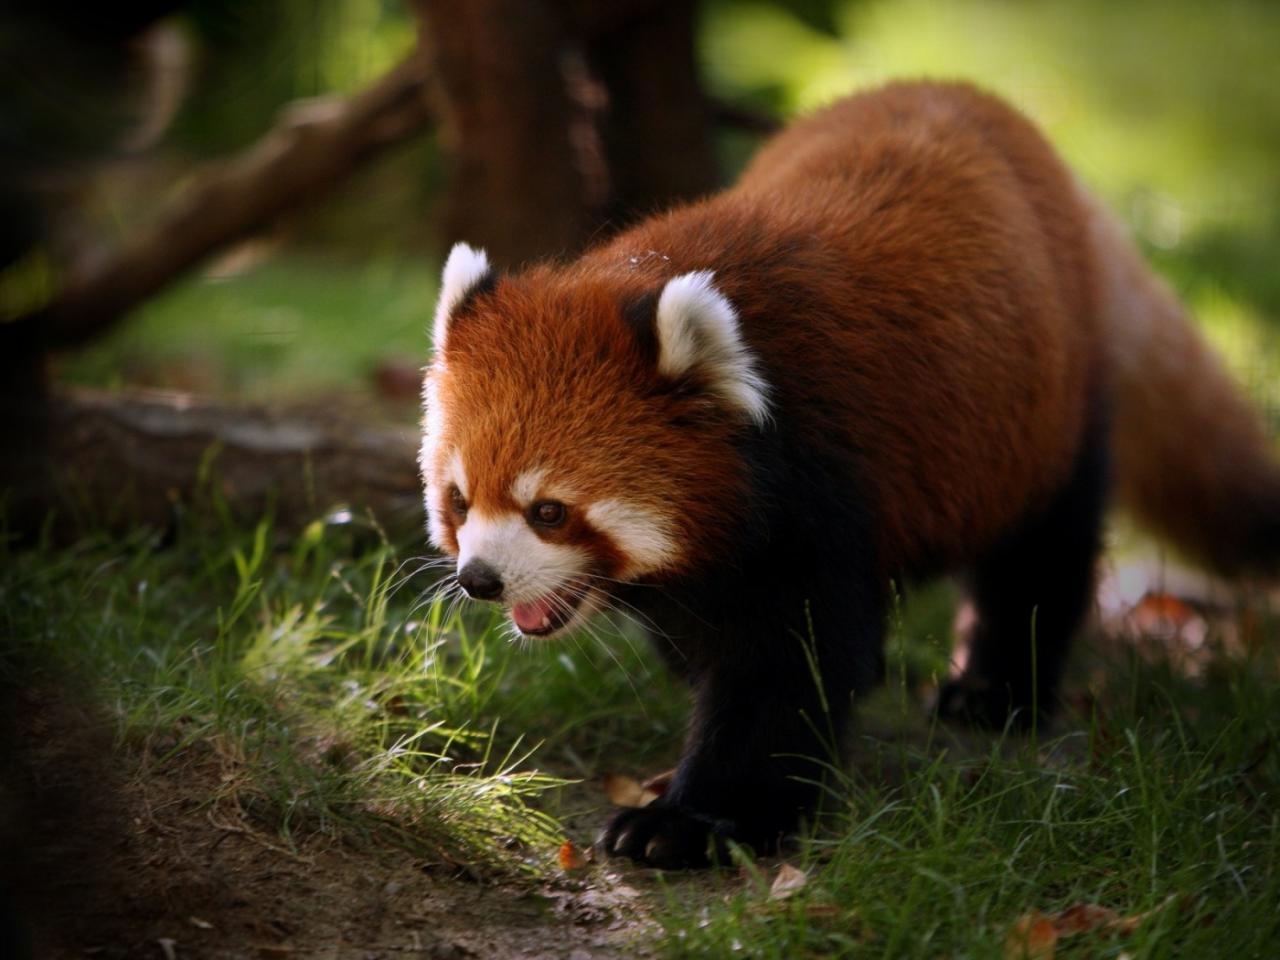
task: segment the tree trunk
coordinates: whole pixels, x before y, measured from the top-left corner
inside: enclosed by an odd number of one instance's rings
[[[642,7],[631,19],[612,25],[587,38],[587,58],[608,92],[608,106],[604,116],[603,137],[613,188],[609,213],[617,222],[626,222],[709,192],[717,185],[717,172],[711,141],[709,104],[701,88],[696,49],[696,0],[671,0]]]
[[[418,0],[450,170],[442,226],[446,246],[462,239],[485,248],[497,263],[511,267],[542,256],[572,254],[607,229],[714,188],[717,179],[710,134],[710,111],[699,81],[696,53],[696,0],[469,0]]]
[[[541,256],[577,249],[599,214],[601,163],[592,151],[581,105],[570,96],[565,70],[571,67],[573,44],[566,13],[556,0],[420,0],[418,6],[424,27],[423,40],[429,50],[437,112],[449,168],[449,180],[443,196],[442,229],[447,244],[462,239],[483,246],[495,262],[511,267]]]

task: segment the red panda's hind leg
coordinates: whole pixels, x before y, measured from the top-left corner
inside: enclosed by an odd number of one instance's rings
[[[978,616],[964,673],[943,686],[936,706],[940,717],[1000,730],[1010,721],[1016,729],[1030,729],[1034,720],[1048,719],[1056,706],[1057,690],[1070,643],[1087,614],[1092,600],[1096,560],[1099,553],[1109,471],[1107,433],[1100,416],[1078,455],[1071,478],[1045,509],[1025,522],[974,566],[971,592]]]

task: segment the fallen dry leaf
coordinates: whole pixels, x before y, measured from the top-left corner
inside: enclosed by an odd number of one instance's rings
[[[1039,911],[1034,910],[1018,918],[1006,939],[1004,953],[1006,960],[1053,960],[1058,934],[1052,919]]]
[[[786,915],[819,925],[839,922],[846,931],[852,927],[862,931],[865,927],[854,911],[831,902],[816,902],[812,900],[801,902],[791,899],[776,899],[766,903],[765,908],[775,915]]]
[[[1144,921],[1165,908],[1177,895],[1170,895],[1165,901],[1150,910],[1122,917],[1113,909],[1102,905],[1082,902],[1074,904],[1051,916],[1035,910],[1021,916],[1014,924],[1006,941],[1005,954],[1007,960],[1052,960],[1058,938],[1099,931],[1110,932],[1124,936],[1131,935]]]
[[[803,916],[808,920],[818,922],[835,920],[843,918],[845,913],[840,907],[832,903],[824,903],[810,902],[802,905]]]
[[[807,882],[807,875],[801,870],[789,864],[783,863],[780,868],[771,886],[769,896],[769,900],[782,900],[791,896],[803,888]]]
[[[621,774],[608,773],[603,776],[603,787],[611,803],[616,806],[633,808],[646,806],[658,797],[659,793],[647,788],[633,777]]]
[[[1146,920],[1165,909],[1168,905],[1178,899],[1178,894],[1170,894],[1166,899],[1152,909],[1125,917],[1116,919],[1111,925],[1112,929],[1123,935],[1130,935]]]
[[[1174,629],[1183,628],[1198,618],[1200,614],[1193,606],[1180,597],[1169,594],[1148,591],[1139,601],[1130,613],[1139,627],[1146,629],[1157,629],[1164,626]]]
[[[1053,919],[1054,925],[1058,935],[1065,936],[1090,932],[1097,929],[1112,926],[1118,919],[1117,913],[1110,908],[1095,904],[1081,902],[1073,905],[1058,913]]]
[[[588,863],[580,850],[569,840],[565,840],[559,849],[558,858],[561,869],[567,872],[586,868]]]

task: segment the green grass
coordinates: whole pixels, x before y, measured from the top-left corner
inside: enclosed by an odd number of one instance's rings
[[[1131,936],[1099,931],[1063,941],[1060,955],[1081,957],[1272,956],[1280,935],[1280,852],[1280,759],[1274,746],[1280,730],[1280,675],[1273,623],[1264,648],[1232,656],[1218,653],[1206,674],[1196,680],[1119,648],[1085,654],[1107,679],[1094,685],[1089,713],[1065,717],[1052,738],[956,742],[948,731],[926,728],[915,710],[903,717],[896,698],[883,693],[869,711],[872,718],[898,717],[899,730],[912,731],[892,741],[862,738],[854,765],[833,787],[834,811],[790,859],[810,875],[803,892],[784,903],[768,901],[768,872],[756,866],[757,880],[722,879],[722,897],[695,908],[673,895],[664,922],[666,944],[672,956],[754,956],[1000,957],[1015,920],[1036,909],[1048,914],[1078,903],[1098,904],[1126,916],[1155,910]]]
[[[564,778],[657,769],[672,758],[686,707],[683,695],[634,636],[624,634],[607,648],[592,638],[518,646],[482,611],[453,611],[432,596],[433,572],[373,528],[338,514],[291,538],[233,519],[212,502],[169,544],[143,532],[124,540],[92,535],[71,548],[4,548],[0,556],[0,633],[8,638],[6,674],[22,663],[81,678],[115,724],[117,749],[137,776],[156,776],[214,754],[222,763],[222,782],[206,802],[219,821],[232,809],[270,842],[289,848],[316,838],[396,844],[436,862],[535,878],[555,875]],[[1160,908],[1130,936],[1098,932],[1066,941],[1063,956],[1266,956],[1280,936],[1280,751],[1280,625],[1264,616],[1247,645],[1215,643],[1198,673],[1178,669],[1169,658],[1100,637],[1079,652],[1066,715],[1045,738],[962,736],[926,722],[921,693],[945,668],[952,588],[913,589],[889,631],[890,681],[861,708],[852,761],[834,778],[828,812],[785,857],[810,876],[804,891],[782,904],[766,897],[775,862],[741,858],[740,869],[670,881],[655,899],[661,953],[673,956],[998,956],[1017,917],[1087,901],[1127,915]]]
[[[268,526],[238,524],[214,505],[202,504],[201,519],[162,547],[150,533],[121,540],[95,535],[70,548],[0,548],[0,635],[7,639],[3,675],[73,676],[108,713],[122,753],[155,773],[213,752],[225,761],[238,808],[253,810],[256,826],[290,844],[318,835],[347,839],[375,835],[430,857],[502,870],[546,867],[562,837],[553,812],[560,783],[611,756],[632,759],[667,745],[679,728],[679,704],[669,681],[625,638],[612,650],[590,641],[520,649],[495,634],[488,614],[454,610],[434,596],[434,578],[424,558],[402,559],[376,529],[341,515],[314,523],[300,537],[281,539]],[[542,772],[543,760],[551,760],[557,775]]]

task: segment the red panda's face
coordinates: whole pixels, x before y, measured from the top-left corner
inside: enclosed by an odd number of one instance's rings
[[[435,546],[456,558],[458,582],[471,597],[507,604],[516,627],[526,635],[546,636],[569,630],[606,605],[617,583],[656,581],[689,568],[726,533],[741,494],[741,468],[732,440],[765,416],[764,385],[738,336],[732,308],[713,290],[709,273],[671,279],[657,296],[626,296],[589,276],[570,281],[547,270],[495,283],[483,254],[459,245],[448,260],[435,327],[435,352],[424,386],[425,415],[421,460],[430,537]]]

